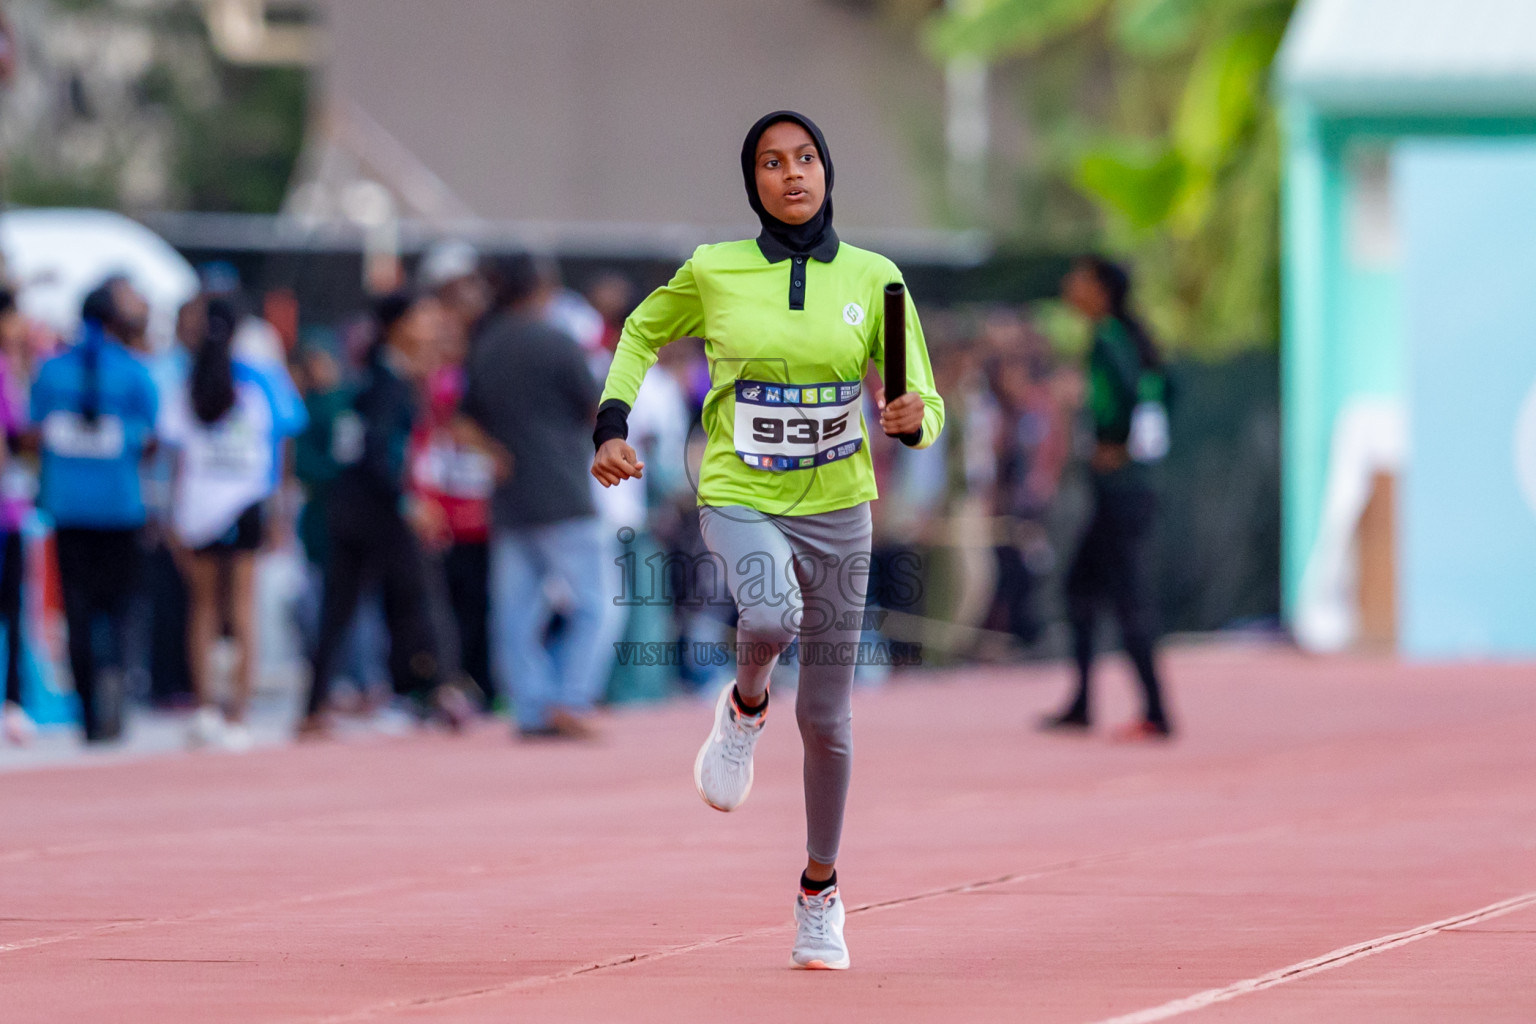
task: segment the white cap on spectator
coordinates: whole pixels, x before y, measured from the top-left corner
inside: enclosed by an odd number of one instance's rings
[[[465,241],[451,240],[436,243],[428,249],[421,262],[417,272],[418,286],[425,291],[434,291],[453,281],[476,274],[480,265],[480,254],[475,247]]]

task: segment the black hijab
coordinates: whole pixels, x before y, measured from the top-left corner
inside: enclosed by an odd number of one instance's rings
[[[830,262],[838,249],[838,239],[833,227],[832,189],[834,180],[833,165],[826,142],[819,128],[807,117],[794,111],[780,110],[761,117],[748,132],[741,149],[741,165],[750,206],[759,218],[763,229],[758,241],[766,258],[773,262],[795,255],[810,255],[823,262]],[[824,167],[825,191],[821,208],[804,224],[792,225],[776,218],[765,209],[758,191],[755,174],[757,146],[768,128],[782,122],[796,123],[805,129],[813,139]]]

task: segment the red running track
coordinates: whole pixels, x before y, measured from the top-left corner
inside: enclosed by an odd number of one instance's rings
[[[1032,733],[1032,719],[1061,696],[1060,668],[924,675],[857,698],[855,783],[842,867],[854,969],[843,974],[788,971],[791,899],[802,850],[797,734],[782,710],[769,722],[751,801],[729,817],[703,807],[689,775],[709,709],[682,705],[613,717],[601,746],[520,746],[493,729],[462,739],[427,736],[7,774],[0,789],[0,1018],[7,1022],[772,1021],[1307,1021],[1536,1021],[1536,672],[1522,666],[1402,667],[1388,661],[1312,660],[1287,652],[1213,648],[1173,654],[1169,672],[1183,735],[1173,746],[1125,746]],[[1124,674],[1105,673],[1106,720],[1123,718],[1130,706]]]

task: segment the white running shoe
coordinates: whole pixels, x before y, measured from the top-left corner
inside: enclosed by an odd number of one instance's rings
[[[837,885],[817,893],[808,893],[801,889],[797,896],[795,911],[797,934],[792,954],[792,966],[797,969],[814,970],[847,970],[850,965],[850,958],[843,934],[846,914]]]
[[[733,679],[722,690],[716,704],[714,724],[696,759],[694,773],[697,790],[706,803],[717,810],[728,812],[740,806],[748,796],[753,782],[753,752],[764,725],[766,711],[752,716],[739,716],[732,697],[735,684]]]
[[[188,733],[188,744],[194,748],[217,746],[222,743],[226,724],[223,714],[218,708],[211,706],[201,706],[194,712]]]
[[[7,741],[18,746],[29,745],[36,735],[37,727],[25,710],[18,703],[6,702],[3,708],[3,733]]]

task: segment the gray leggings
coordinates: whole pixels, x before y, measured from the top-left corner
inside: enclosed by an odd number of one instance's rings
[[[871,517],[868,502],[849,508],[811,515],[773,516],[741,506],[700,507],[700,526],[707,548],[723,562],[727,583],[738,609],[736,686],[750,703],[767,692],[769,677],[780,653],[799,635],[800,665],[796,715],[804,746],[804,780],[809,856],[820,864],[836,862],[851,770],[851,692],[870,569]]]

